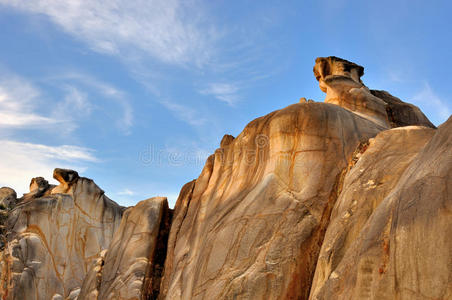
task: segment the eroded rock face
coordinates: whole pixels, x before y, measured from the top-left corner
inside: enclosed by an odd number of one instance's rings
[[[406,103],[384,91],[369,90],[360,79],[364,74],[364,68],[354,63],[334,56],[329,57],[320,57],[316,59],[316,63],[313,70],[316,78],[319,82],[320,89],[326,93],[325,102],[339,105],[356,113],[363,117],[373,121],[382,126],[391,127],[395,127],[411,125],[420,125],[434,128],[435,127],[416,106]]]
[[[171,216],[166,198],[157,197],[142,201],[133,207],[128,208],[124,213],[121,223],[107,251],[95,262],[84,283],[78,299],[155,299],[159,292],[161,274],[166,251],[167,238]]]
[[[56,169],[54,175],[56,179],[60,181],[60,185],[54,188],[41,178],[34,178],[30,186],[31,190],[29,194],[24,195],[23,200],[9,213],[7,226],[8,230],[7,244],[1,255],[2,280],[0,290],[1,299],[31,299],[74,298],[81,285],[87,271],[102,250],[110,245],[113,235],[121,220],[123,208],[106,197],[103,192],[92,180],[85,178],[80,178],[75,171]]]
[[[218,150],[210,157],[198,179],[184,187],[177,203],[169,240],[169,249],[160,298],[171,299],[272,299],[307,298],[317,256],[332,206],[337,196],[337,183],[355,148],[362,141],[374,136],[384,128],[336,105],[320,103],[299,103],[250,122],[241,134]]]
[[[311,290],[311,296],[315,299],[320,288],[329,278],[333,278],[338,275],[334,271],[342,259],[346,251],[357,239],[362,229],[374,211],[392,190],[399,180],[403,173],[419,152],[431,138],[434,134],[435,130],[423,127],[410,126],[382,132],[375,138],[371,139],[362,152],[355,156],[357,161],[346,175],[341,193],[336,203],[331,216],[330,221],[318,260],[314,281]]]
[[[370,142],[370,146],[346,177],[343,190],[335,206],[321,251],[311,292],[311,299],[452,299],[452,241],[450,237],[452,233],[452,199],[450,191],[452,184],[452,117],[436,131],[422,127],[407,127],[383,132]]]
[[[3,187],[1,188],[0,189],[0,210],[2,209],[6,209],[14,207],[17,201],[17,196],[16,192],[12,189],[7,187]]]
[[[373,95],[385,101],[387,105],[386,110],[391,127],[397,127],[413,125],[418,125],[432,128],[436,128],[428,119],[417,106],[402,101],[398,98],[393,96],[389,93],[385,91],[373,90],[369,90]]]

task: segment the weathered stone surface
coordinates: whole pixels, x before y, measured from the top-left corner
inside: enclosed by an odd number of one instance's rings
[[[342,193],[333,211],[331,223],[328,228],[320,256],[311,293],[311,299],[452,299],[452,293],[452,216],[452,197],[450,191],[452,184],[452,118],[436,130],[416,127],[407,127],[381,133],[370,143],[370,147],[362,156],[346,177]]]
[[[85,277],[82,285],[77,299],[94,300],[98,299],[99,292],[102,279],[102,269],[105,262],[105,257],[108,249],[104,249],[106,250],[101,251],[97,259],[93,263],[87,273]]]
[[[361,150],[365,153],[358,152],[355,158],[356,162],[352,162],[351,170],[346,175],[341,193],[334,207],[319,257],[311,293],[312,298],[316,298],[319,289],[328,278],[337,276],[334,271],[350,245],[355,242],[364,226],[376,208],[391,191],[397,183],[405,170],[419,152],[434,134],[435,130],[427,128],[410,126],[382,132],[376,138],[370,139],[369,143]]]
[[[31,186],[32,191],[23,198],[29,200],[21,202],[9,213],[7,226],[8,230],[7,244],[1,255],[1,281],[0,294],[3,299],[45,299],[74,297],[80,287],[88,269],[101,251],[109,246],[114,232],[119,225],[122,214],[123,208],[106,197],[103,192],[92,180],[85,178],[79,178],[74,171],[56,169],[55,178],[60,181],[60,185],[50,190],[42,187],[47,186],[43,180],[33,179]],[[47,194],[42,197],[36,197],[36,191]]]
[[[314,74],[319,83],[320,89],[326,93],[325,102],[335,104],[343,107],[354,112],[359,115],[385,127],[390,127],[386,112],[386,103],[382,100],[372,95],[369,90],[362,82],[360,78],[364,73],[363,67],[349,61],[332,56],[328,57],[320,57],[316,59],[316,63],[314,67]]]
[[[397,127],[413,125],[419,125],[432,128],[436,128],[428,119],[417,106],[402,101],[398,98],[393,96],[389,93],[385,91],[375,90],[369,90],[373,95],[381,99],[386,102],[387,106],[386,107],[388,118],[392,127]]]
[[[124,213],[121,223],[104,257],[99,259],[94,265],[87,277],[80,292],[79,299],[115,299],[155,299],[159,291],[161,273],[166,252],[167,237],[171,215],[166,198],[156,197],[139,202],[136,206],[128,208]],[[164,248],[160,248],[163,244]]]
[[[3,187],[1,188],[0,189],[0,209],[4,209],[11,208],[16,205],[17,200],[17,196],[16,192],[12,189],[7,187]]]
[[[364,68],[356,64],[334,56],[328,57],[320,57],[316,59],[316,63],[314,67],[314,74],[319,83],[320,89],[326,93],[325,102],[339,105],[354,112],[383,126],[394,127],[413,125],[420,125],[433,128],[435,127],[416,106],[406,103],[384,91],[369,90],[360,79],[364,74]]]
[[[362,141],[374,136],[384,128],[338,106],[322,103],[299,103],[252,121],[237,138],[210,157],[198,179],[184,187],[178,201],[169,240],[169,250],[160,297],[168,299],[279,299],[307,297],[320,245],[336,195],[337,182],[356,146]]]
[[[37,198],[50,195],[51,192],[55,185],[50,185],[47,180],[46,180],[42,177],[36,177],[31,180],[29,189],[29,193],[22,195],[24,196],[17,201],[22,202],[30,201]]]

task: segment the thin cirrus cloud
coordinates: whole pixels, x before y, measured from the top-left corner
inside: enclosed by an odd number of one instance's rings
[[[40,130],[54,127],[58,123],[61,133],[70,134],[79,127],[80,120],[88,118],[95,109],[100,109],[102,101],[112,102],[116,104],[119,117],[115,117],[117,128],[124,134],[130,134],[133,123],[133,108],[126,94],[120,90],[87,74],[75,73],[68,73],[42,79],[37,82],[32,82],[14,73],[1,69],[0,74],[0,129],[33,129]],[[44,96],[39,84],[43,82],[55,86],[63,94],[62,99],[54,100],[48,93]],[[41,113],[37,112],[42,106],[48,107]],[[90,101],[93,97],[96,101]]]
[[[131,190],[126,188],[126,189],[123,190],[117,193],[118,195],[125,196],[131,196],[136,195],[134,194],[136,193]]]
[[[262,74],[269,74],[268,65],[261,63],[270,59],[261,59],[269,45],[275,43],[263,34],[257,36],[253,35],[256,29],[246,30],[240,25],[225,27],[214,5],[207,5],[198,0],[183,1],[179,0],[113,0],[109,1],[89,0],[64,1],[60,0],[38,0],[32,1],[10,0],[0,0],[0,5],[31,15],[41,15],[67,34],[82,42],[94,51],[103,54],[111,55],[125,65],[133,78],[146,87],[152,83],[151,93],[156,102],[161,103],[176,118],[194,127],[206,126],[209,113],[201,117],[193,104],[198,99],[205,99],[217,100],[233,108],[243,97],[243,90],[250,87],[254,82],[263,79]],[[177,83],[178,73],[174,76],[167,74],[181,69],[189,74],[191,89],[186,95],[186,99],[180,100],[173,91],[166,88],[168,83],[174,79]],[[123,118],[117,124],[125,134],[130,134],[133,123],[133,108],[121,97],[111,97],[122,106]],[[254,11],[249,17],[264,26],[273,26],[261,21],[263,17]],[[271,14],[279,14],[272,10]],[[267,12],[264,19],[268,19]],[[268,45],[264,47],[256,45]],[[200,80],[203,84],[199,86]]]
[[[210,52],[209,40],[215,36],[214,31],[211,26],[203,26],[204,20],[198,6],[193,1],[187,2],[176,0],[138,0],[126,1],[112,0],[108,1],[92,0],[65,1],[59,0],[39,0],[33,1],[11,0],[0,0],[1,4],[26,12],[45,15],[54,23],[61,27],[64,31],[87,43],[92,49],[98,52],[121,56],[128,55],[135,55],[134,51],[138,50],[142,54],[151,56],[165,63],[180,64],[194,63],[198,65],[203,65],[209,60]]]
[[[163,100],[159,102],[174,114],[176,118],[189,124],[193,126],[199,126],[204,125],[207,121],[207,119],[203,117],[194,109],[190,107],[170,101],[166,100]]]
[[[421,107],[421,109],[431,117],[434,124],[438,125],[442,123],[448,119],[451,114],[451,110],[446,101],[436,94],[431,87],[429,83],[424,82],[422,89],[415,94],[411,99],[413,103]]]
[[[76,121],[74,117],[80,118],[89,114],[96,109],[100,109],[98,104],[89,101],[88,91],[97,96],[96,99],[103,99],[106,101],[116,103],[122,116],[116,118],[116,126],[122,133],[127,135],[131,133],[133,125],[134,114],[132,105],[126,93],[109,84],[97,79],[90,75],[77,72],[68,72],[54,77],[50,77],[45,80],[63,85],[66,95],[63,101],[59,103],[54,111],[54,115],[60,115],[65,113],[69,108],[76,113],[71,116],[74,123]]]
[[[212,83],[206,88],[201,90],[200,93],[206,95],[211,95],[215,97],[217,99],[226,103],[231,106],[232,106],[239,100],[238,91],[239,90],[237,86],[229,83]]]
[[[37,176],[44,176],[50,180],[54,168],[59,167],[76,169],[83,172],[86,168],[86,163],[95,162],[99,160],[94,156],[94,151],[88,148],[69,145],[55,146],[51,146],[40,144],[29,143],[6,140],[0,140],[0,156],[2,159],[0,165],[0,186],[8,186],[14,188],[18,194],[27,192],[30,179]]]
[[[6,74],[2,73],[0,77],[0,128],[18,128],[43,127],[54,124],[59,122],[58,119],[41,115],[35,112],[36,107],[39,103],[39,98],[40,94],[39,90],[26,80],[13,74]]]
[[[233,32],[225,31],[200,1],[162,0],[133,0],[129,1],[113,0],[109,1],[91,0],[66,1],[50,0],[23,1],[17,0],[0,0],[0,4],[23,12],[45,16],[65,32],[86,44],[95,51],[115,56],[125,63],[134,76],[145,78],[139,82],[154,82],[159,91],[153,93],[155,97],[168,99],[174,97],[159,89],[156,81],[158,69],[153,62],[157,62],[182,67],[201,69],[205,72],[227,72],[232,70],[239,75],[241,70],[248,72],[247,66],[256,64],[256,47],[238,27]],[[239,90],[235,84],[227,81],[218,83],[213,80],[204,88],[195,90],[197,94],[206,95],[232,106],[240,99]],[[198,126],[206,121],[198,118],[189,109],[188,116],[182,117],[181,110],[187,110],[187,105],[179,101],[171,103],[165,100],[163,104],[176,117],[193,126]],[[231,53],[226,49],[234,49],[240,54],[240,58],[234,57],[234,62],[230,60]],[[234,45],[234,47],[225,47],[225,45]],[[195,70],[193,77],[198,75]]]

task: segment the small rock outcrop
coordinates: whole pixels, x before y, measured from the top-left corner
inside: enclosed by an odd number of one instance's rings
[[[392,127],[399,127],[413,125],[418,125],[432,128],[436,128],[428,119],[422,112],[418,107],[412,104],[404,102],[398,98],[393,96],[386,91],[376,90],[370,90],[371,94],[381,99],[386,102],[386,110],[389,121]]]

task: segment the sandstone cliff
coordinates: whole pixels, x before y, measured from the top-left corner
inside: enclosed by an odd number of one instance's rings
[[[336,57],[316,59],[314,74],[326,96],[325,103],[302,101],[254,120],[236,137],[225,135],[218,149],[208,159],[199,177],[182,188],[174,210],[169,209],[166,198],[150,198],[126,209],[111,201],[91,180],[79,177],[75,171],[56,169],[54,176],[61,184],[53,187],[42,178],[33,178],[29,193],[18,199],[11,189],[0,189],[1,223],[1,280],[0,295],[5,299],[446,299],[452,298],[452,219],[451,169],[452,165],[452,118],[437,129],[416,106],[406,103],[384,91],[369,90],[362,81],[364,67]]]

